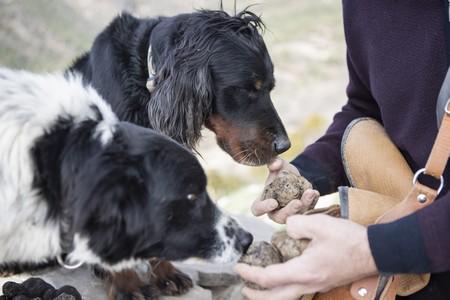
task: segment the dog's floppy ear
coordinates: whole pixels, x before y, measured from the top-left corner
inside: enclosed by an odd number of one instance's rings
[[[211,110],[213,95],[213,83],[208,63],[211,54],[210,47],[213,41],[212,36],[193,34],[192,30],[181,31],[166,29],[162,32],[170,33],[170,38],[160,33],[151,38],[154,42],[152,47],[160,49],[153,50],[156,76],[155,83],[155,88],[152,92],[152,97],[148,104],[149,121],[152,128],[169,136],[192,149],[201,136],[201,129]]]
[[[114,263],[122,259],[135,256],[144,250],[157,252],[158,243],[156,226],[152,221],[151,210],[150,195],[150,191],[143,170],[141,160],[122,155],[123,151],[112,151],[95,155],[87,161],[75,172],[63,174],[67,179],[68,184],[64,187],[65,198],[71,211],[74,231],[79,233],[89,238],[89,247],[109,263]]]

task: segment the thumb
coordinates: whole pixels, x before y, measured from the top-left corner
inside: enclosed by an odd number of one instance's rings
[[[286,229],[287,233],[291,238],[298,239],[307,238],[312,240],[316,237],[320,236],[327,227],[324,224],[323,216],[317,215],[313,215],[309,216],[305,215],[294,215],[287,218],[286,225],[287,225]]]
[[[276,157],[275,159],[270,162],[267,166],[269,170],[269,172],[276,172],[280,171],[283,166],[283,162],[285,162],[280,157]]]
[[[274,199],[266,199],[262,200],[255,200],[251,206],[251,210],[254,216],[258,216],[257,217],[270,212],[274,210],[278,207],[278,202]]]

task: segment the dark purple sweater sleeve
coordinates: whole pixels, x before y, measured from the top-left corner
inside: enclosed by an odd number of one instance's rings
[[[450,195],[446,194],[430,206],[397,221],[390,223],[369,226],[368,231],[369,241],[372,253],[379,271],[387,273],[424,273],[429,272],[436,273],[450,270]]]
[[[429,271],[434,272],[450,271],[450,194],[447,194],[441,198],[428,208],[422,210],[417,213],[420,229],[423,239],[425,245],[425,249],[430,261],[430,267]]]
[[[310,145],[298,156],[291,163],[299,169],[300,173],[310,181],[313,185],[322,195],[335,192],[339,186],[348,184],[341,160],[340,146],[343,134],[348,124],[353,120],[362,117],[371,117],[380,121],[380,113],[377,104],[360,78],[357,67],[354,64],[351,55],[347,54],[347,61],[349,76],[349,82],[347,89],[348,102],[342,108],[340,112],[335,115],[332,123],[327,130],[325,134],[314,143]]]
[[[338,186],[347,184],[340,151],[343,133],[350,122],[359,117],[371,117],[382,123],[388,135],[404,156],[412,170],[417,170],[425,165],[437,132],[435,112],[436,108],[436,99],[448,68],[447,43],[449,23],[448,14],[448,2],[443,0],[418,0],[409,2],[384,0],[374,1],[343,0],[344,26],[348,52],[347,59],[349,82],[347,89],[348,102],[336,116],[325,134],[296,158],[292,162],[322,195],[335,191]],[[408,273],[437,272],[450,271],[450,165],[443,174],[446,182],[442,196],[437,199],[435,203],[422,210],[391,223],[368,226],[368,234],[372,253],[380,271],[390,273]],[[448,286],[448,279],[442,287]],[[423,299],[436,299],[433,297],[427,297]],[[434,273],[432,279],[437,277]]]

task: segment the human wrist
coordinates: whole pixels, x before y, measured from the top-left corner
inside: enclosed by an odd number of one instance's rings
[[[366,229],[365,227],[362,232],[362,236],[360,246],[359,244],[360,249],[359,249],[361,260],[361,264],[360,268],[362,277],[366,277],[369,276],[374,275],[379,272],[378,271],[370,246],[367,227]]]

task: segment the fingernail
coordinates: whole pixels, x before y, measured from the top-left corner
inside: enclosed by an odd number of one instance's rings
[[[307,198],[314,199],[316,196],[316,192],[313,190],[309,190],[307,196],[309,197]]]
[[[278,207],[278,203],[274,203],[276,202],[272,203],[269,205],[269,209],[272,210],[276,209]]]
[[[295,204],[294,205],[294,209],[297,210],[301,209],[303,206],[304,205],[300,202]]]
[[[311,195],[312,200],[313,200],[319,197],[320,195],[317,191],[313,191],[312,196]]]

